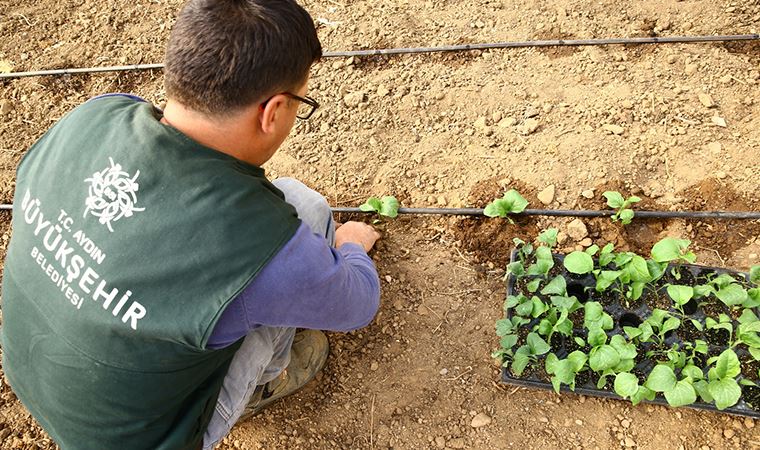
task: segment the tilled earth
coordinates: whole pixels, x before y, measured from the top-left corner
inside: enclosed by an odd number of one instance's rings
[[[356,205],[370,195],[395,194],[405,206],[479,207],[514,186],[537,208],[604,208],[601,192],[610,188],[645,198],[640,209],[757,210],[760,197],[760,44],[751,43],[527,49],[394,57],[326,59],[313,68],[310,92],[323,106],[311,120],[300,125],[267,167],[270,176],[295,176],[324,193],[334,206]],[[425,448],[760,449],[760,422],[727,415],[533,391],[501,384],[498,365],[488,355],[498,344],[492,325],[501,315],[505,289],[501,280],[513,237],[534,238],[539,230],[554,225],[564,232],[563,250],[613,241],[621,248],[647,252],[652,243],[666,235],[690,238],[702,263],[744,270],[760,261],[760,222],[636,220],[625,229],[602,218],[573,223],[570,219],[524,218],[513,225],[481,218],[405,216],[383,225],[384,239],[374,253],[383,285],[383,304],[376,320],[368,328],[347,334],[331,334],[331,354],[324,373],[300,393],[235,428],[220,448],[252,449],[307,448]],[[512,1],[390,1],[312,0],[303,3],[317,21],[325,50],[419,46],[535,39],[759,33],[759,1],[654,0],[649,2],[569,0]],[[0,71],[9,71],[160,62],[165,41],[181,2],[172,0],[0,0]],[[106,92],[132,92],[160,105],[164,98],[161,71],[0,80],[0,202],[12,202],[15,166],[32,143],[54,122],[89,97]],[[0,448],[55,448],[4,383],[0,389]],[[11,232],[8,213],[2,211],[0,249],[3,253]],[[551,185],[555,192],[546,206],[537,197]]]

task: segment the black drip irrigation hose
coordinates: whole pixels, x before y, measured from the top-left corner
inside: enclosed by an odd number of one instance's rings
[[[706,211],[657,211],[635,210],[635,218],[677,218],[749,220],[760,220],[760,212]],[[608,217],[614,215],[616,211],[608,210],[554,210],[526,209],[520,213],[512,214],[516,216],[542,216],[565,217]],[[458,215],[483,216],[485,210],[478,208],[399,208],[398,214],[439,215]],[[374,213],[362,211],[358,208],[352,207],[335,207],[331,209],[335,213]]]
[[[654,211],[643,210],[634,212],[636,218],[683,218],[706,219],[750,220],[760,220],[760,212],[708,211]],[[540,216],[563,217],[608,217],[614,215],[616,211],[608,210],[558,210],[526,209],[520,213],[510,214],[517,216]],[[484,216],[484,209],[478,208],[398,208],[398,214],[423,215],[451,215]],[[331,207],[332,213],[350,213],[373,214],[373,211],[363,211],[357,207]],[[0,210],[13,210],[13,204],[0,204]]]
[[[324,52],[323,57],[327,58],[361,56],[376,56],[468,51],[481,50],[516,48],[617,45],[661,44],[674,43],[700,43],[760,40],[760,34],[746,34],[742,35],[684,36],[619,38],[586,39],[578,40],[541,40],[467,44],[431,47],[417,47],[344,51]],[[164,64],[136,64],[130,65],[96,67],[84,68],[72,68],[22,72],[0,73],[0,79],[10,79],[37,76],[41,76],[128,71],[151,70],[162,69]]]

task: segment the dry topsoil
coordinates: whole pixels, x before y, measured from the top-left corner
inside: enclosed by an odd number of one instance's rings
[[[270,176],[296,176],[325,194],[333,205],[356,205],[369,195],[394,194],[407,206],[479,206],[515,186],[538,208],[603,208],[602,191],[612,188],[644,198],[641,209],[758,209],[760,168],[760,45],[751,43],[498,50],[466,53],[324,60],[313,68],[310,92],[323,106],[311,120],[300,125],[267,167]],[[758,222],[682,221],[636,221],[626,229],[601,218],[572,224],[570,219],[524,218],[513,226],[490,219],[406,216],[386,225],[383,240],[373,254],[382,278],[383,303],[376,320],[369,327],[349,334],[331,334],[331,354],[323,374],[303,391],[236,427],[220,448],[251,449],[585,448],[698,449],[760,448],[760,423],[722,414],[682,410],[512,388],[499,383],[499,368],[488,355],[498,344],[492,325],[501,315],[505,289],[501,278],[513,237],[532,238],[541,229],[554,225],[567,235],[563,249],[614,241],[619,247],[647,252],[652,242],[668,234],[691,238],[701,263],[743,270],[760,261]],[[760,18],[758,1],[655,0],[650,2],[572,0],[546,0],[538,2],[309,0],[303,3],[320,25],[319,33],[326,50],[435,45],[531,39],[758,33]],[[181,2],[174,0],[2,0],[0,10],[0,69],[23,70],[157,62]],[[133,92],[159,105],[165,100],[160,71],[0,80],[0,202],[12,201],[15,166],[28,148],[55,121],[91,96],[106,92]],[[0,449],[29,449],[55,447],[4,384],[0,388]],[[0,213],[0,253],[10,237],[8,212]],[[536,195],[552,184],[556,192],[548,205],[539,204]]]

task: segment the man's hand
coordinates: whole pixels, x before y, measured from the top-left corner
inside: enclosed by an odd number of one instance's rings
[[[351,221],[343,224],[336,224],[336,231],[335,235],[336,243],[336,247],[339,247],[343,244],[348,242],[358,244],[362,246],[367,253],[372,249],[375,243],[381,236],[372,226],[361,222],[355,222]]]

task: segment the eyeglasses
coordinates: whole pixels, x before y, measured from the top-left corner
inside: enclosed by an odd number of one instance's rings
[[[320,105],[317,101],[310,97],[301,97],[297,95],[287,92],[282,93],[289,97],[301,102],[298,108],[296,117],[302,120],[306,120],[310,118]]]
[[[320,105],[317,101],[310,97],[301,97],[297,95],[293,94],[289,92],[284,92],[277,95],[285,95],[300,102],[297,112],[296,117],[302,120],[306,120],[310,118]],[[260,105],[265,106],[271,99],[271,96]]]

